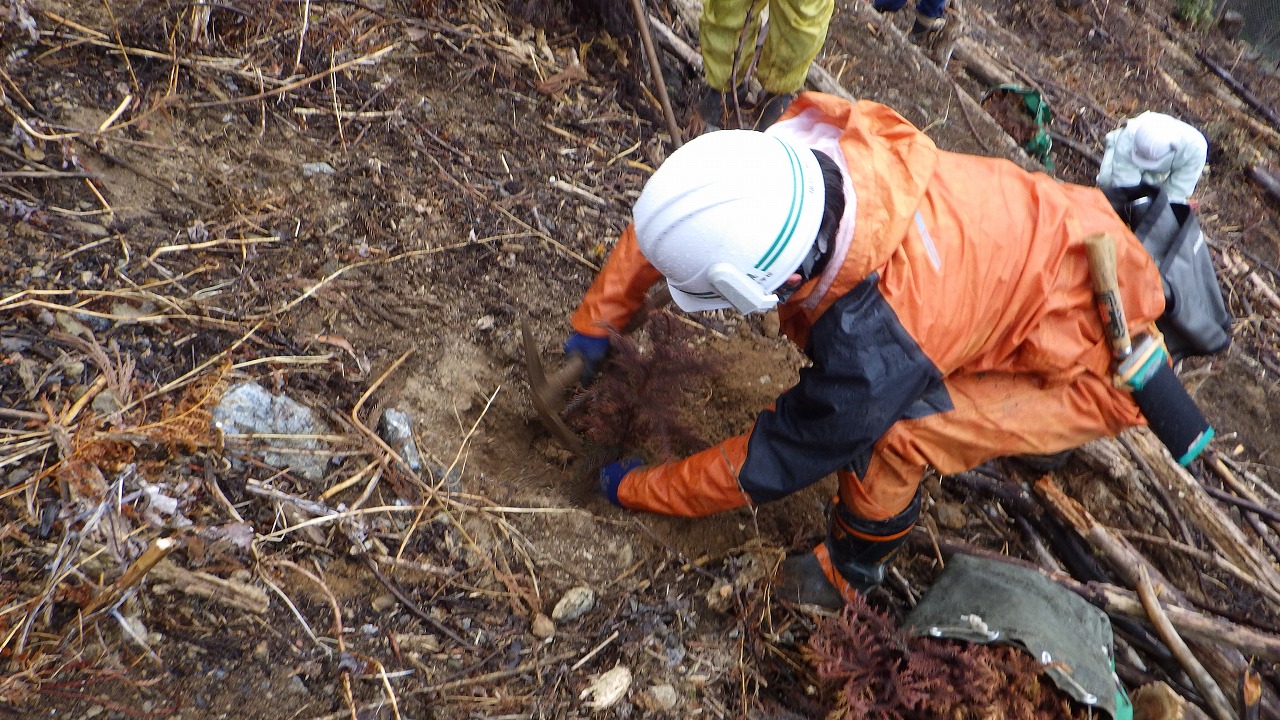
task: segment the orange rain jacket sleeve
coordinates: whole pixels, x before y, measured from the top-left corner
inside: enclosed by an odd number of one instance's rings
[[[619,238],[607,261],[571,318],[572,328],[583,334],[596,337],[607,337],[610,330],[617,331],[627,326],[633,315],[643,306],[647,292],[662,276],[642,255],[638,246],[633,225],[629,225]]]
[[[939,151],[927,137],[890,108],[866,101],[852,103],[819,93],[803,93],[770,133],[833,155],[846,177],[846,209],[831,264],[779,309],[783,329],[813,360],[795,386],[759,415],[751,431],[685,459],[634,470],[623,479],[613,499],[625,507],[692,517],[777,498],[838,472],[841,502],[858,516],[876,520],[892,517],[908,505],[926,468],[952,474],[1002,455],[1057,452],[1144,422],[1131,397],[1110,383],[1110,356],[1093,298],[1083,238],[1101,230],[1115,235],[1122,297],[1134,332],[1145,330],[1164,309],[1161,283],[1153,262],[1098,190],[1061,183],[1002,160]],[[658,275],[640,254],[629,228],[572,319],[576,330],[623,326]]]

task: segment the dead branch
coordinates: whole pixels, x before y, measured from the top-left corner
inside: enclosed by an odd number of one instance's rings
[[[655,87],[674,147],[679,148],[683,143],[681,131],[674,114],[663,77],[660,61],[654,45],[643,0],[630,0],[635,20],[649,64],[652,81]]]
[[[471,643],[443,624],[421,608],[394,583],[381,572],[376,562],[364,549],[357,539],[349,536],[353,547],[370,570],[378,580],[407,609],[439,632],[463,647],[470,647]]]
[[[1280,522],[1280,513],[1259,505],[1249,500],[1216,488],[1205,486],[1205,491],[1211,496],[1221,501],[1274,522]]]
[[[88,618],[98,611],[109,606],[122,597],[126,591],[136,586],[157,564],[180,546],[179,540],[161,537],[152,541],[148,547],[126,570],[122,576],[92,599],[85,607],[81,617]]]
[[[1096,166],[1100,166],[1102,161],[1102,157],[1091,149],[1085,145],[1068,136],[1053,130],[1050,134],[1054,142],[1062,145],[1075,152]]]
[[[1273,564],[1256,551],[1235,522],[1209,496],[1205,490],[1186,469],[1176,464],[1152,433],[1144,428],[1141,432],[1131,432],[1132,444],[1145,455],[1153,469],[1161,476],[1159,481],[1167,482],[1172,491],[1170,496],[1175,498],[1191,524],[1198,528],[1235,564],[1275,590],[1280,592],[1280,575]]]
[[[1167,488],[1158,480],[1155,472],[1148,461],[1137,450],[1124,434],[1116,438],[1129,452],[1143,472],[1143,477],[1148,480],[1147,486],[1153,490],[1163,506],[1167,514],[1166,525],[1172,530],[1176,529],[1183,542],[1190,544],[1192,540],[1191,532],[1178,510]]]
[[[1144,571],[1146,577],[1154,579],[1168,589],[1171,605],[1190,607],[1189,603],[1142,554],[1138,552],[1126,541],[1098,523],[1086,509],[1073,499],[1066,496],[1050,477],[1046,476],[1035,483],[1035,490],[1045,504],[1104,555],[1112,569],[1131,587],[1137,587],[1144,577],[1139,571]],[[1246,665],[1245,658],[1237,653],[1229,654],[1220,647],[1210,643],[1198,642],[1194,650],[1208,666],[1219,683],[1233,682]],[[1245,569],[1255,571],[1252,566]]]
[[[1138,593],[1143,605],[1157,632],[1165,643],[1173,652],[1179,663],[1188,674],[1218,720],[1235,720],[1235,715],[1221,689],[1192,653],[1170,622],[1160,605],[1156,591],[1147,575],[1145,568],[1138,568]]]
[[[1014,74],[1002,65],[982,46],[967,38],[958,38],[954,48],[954,58],[962,64],[967,73],[971,75],[980,85],[989,88],[1004,84],[1012,84],[1015,80]]]
[[[257,614],[264,614],[269,608],[269,599],[264,591],[247,583],[229,579],[223,579],[208,573],[193,571],[182,568],[171,562],[165,561],[155,566],[151,573],[153,579],[169,584],[174,590],[206,599],[217,604]]]

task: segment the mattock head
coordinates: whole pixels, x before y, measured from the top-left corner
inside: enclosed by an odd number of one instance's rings
[[[525,357],[530,386],[530,397],[542,425],[568,449],[580,455],[585,449],[584,443],[565,423],[560,414],[564,408],[564,399],[569,386],[581,376],[584,360],[578,355],[571,355],[562,369],[549,379],[545,373],[536,344],[526,321],[521,326]]]

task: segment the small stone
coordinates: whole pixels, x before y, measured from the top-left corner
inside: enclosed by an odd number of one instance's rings
[[[86,339],[93,339],[92,331],[85,325],[77,320],[69,314],[64,312],[57,312],[54,317],[56,322],[63,332],[68,334]]]
[[[106,709],[102,706],[98,705],[91,705],[85,712],[83,717],[87,719],[96,717],[102,714]]]
[[[533,620],[531,626],[531,631],[535,637],[546,640],[554,637],[556,629],[554,622],[549,617],[542,613],[538,613]]]
[[[418,653],[436,653],[442,648],[439,639],[433,635],[418,635],[397,633],[393,635],[396,643],[402,651]]]
[[[625,696],[632,682],[632,674],[628,667],[619,665],[597,677],[579,696],[579,700],[585,700],[588,708],[597,710],[611,707]]]
[[[268,655],[269,649],[268,643],[265,641],[260,641],[255,647],[253,651],[254,656],[259,659],[266,659]]]
[[[632,547],[629,543],[624,543],[618,551],[618,566],[622,568],[629,568],[635,561],[634,551]]]
[[[581,586],[570,588],[556,605],[552,612],[552,617],[555,621],[564,622],[574,620],[584,615],[594,607],[596,597],[590,587]]]
[[[733,590],[733,586],[729,583],[722,579],[718,579],[707,593],[705,597],[707,603],[713,609],[722,612],[726,612],[732,607]]]
[[[961,504],[944,502],[938,502],[932,510],[940,526],[950,530],[959,530],[965,528],[968,522],[968,515]]]
[[[390,593],[384,593],[373,598],[371,605],[373,611],[381,613],[389,611],[395,608],[398,603],[397,599]]]
[[[648,693],[656,708],[665,711],[670,711],[675,707],[679,700],[678,694],[674,687],[669,684],[663,684],[650,687]]]
[[[764,336],[770,339],[777,339],[780,335],[780,319],[779,314],[776,309],[765,313],[761,319],[761,331]]]
[[[309,178],[319,174],[332,175],[337,171],[328,163],[322,161],[320,162],[306,163],[302,165],[303,178]]]
[[[384,412],[380,425],[383,437],[414,471],[419,471],[422,467],[422,460],[414,439],[412,418],[407,413],[395,408],[389,408]]]
[[[91,406],[96,413],[100,415],[111,415],[119,411],[123,406],[120,400],[112,389],[108,388],[98,394],[92,401]]]
[[[304,681],[297,675],[293,675],[289,680],[287,685],[286,692],[290,694],[306,694],[308,689]]]
[[[476,323],[476,329],[482,331],[487,331],[492,329],[495,324],[495,318],[491,315],[484,315]]]

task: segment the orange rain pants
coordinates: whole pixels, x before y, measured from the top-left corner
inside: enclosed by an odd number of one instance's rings
[[[1111,384],[1110,356],[1093,296],[1083,238],[1098,231],[1115,236],[1122,299],[1135,334],[1149,327],[1164,309],[1161,280],[1149,255],[1097,189],[1065,184],[1002,160],[945,152],[889,107],[866,101],[853,103],[819,93],[803,93],[769,133],[832,155],[845,175],[846,212],[837,235],[836,255],[822,275],[809,281],[779,309],[783,332],[812,355],[833,343],[860,353],[882,341],[886,327],[862,324],[871,313],[849,300],[864,295],[904,340],[903,355],[863,354],[873,362],[895,356],[929,369],[920,387],[883,424],[859,422],[881,410],[874,404],[840,408],[846,394],[825,407],[813,389],[829,387],[807,369],[774,408],[764,410],[750,433],[728,439],[691,457],[631,471],[618,488],[616,500],[625,507],[681,516],[698,516],[773,499],[837,472],[840,504],[857,517],[877,521],[891,518],[909,506],[927,469],[954,474],[999,456],[1055,453],[1145,422],[1130,395]],[[574,330],[599,337],[626,325],[660,275],[639,251],[633,228],[628,227],[572,318]],[[871,400],[892,395],[899,362],[889,361],[862,379]],[[835,445],[862,460],[824,472],[807,459]],[[766,467],[779,478],[771,488],[739,475],[752,467]],[[820,367],[820,375],[843,375],[849,367]],[[791,431],[775,433],[784,410]]]

